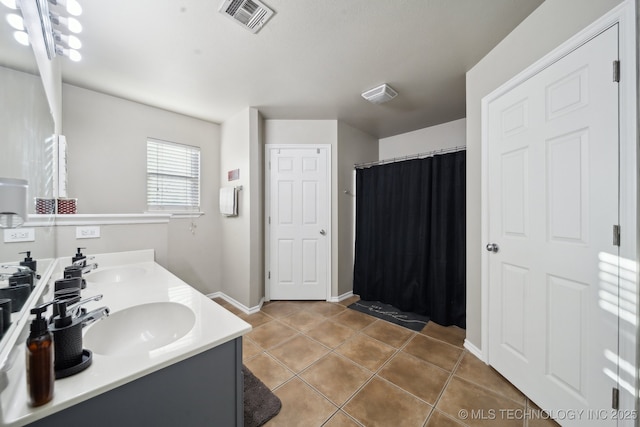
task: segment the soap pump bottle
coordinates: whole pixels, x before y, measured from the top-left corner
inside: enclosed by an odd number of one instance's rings
[[[28,267],[33,273],[35,276],[37,267],[37,261],[32,259],[31,255],[31,251],[24,251],[26,252],[21,252],[18,254],[25,254],[25,256],[24,260],[19,263],[21,264],[19,265]]]
[[[47,308],[52,303],[46,303],[37,307],[31,308],[31,314],[35,314],[36,318],[32,322],[30,326],[30,334],[26,343],[26,349],[27,389],[29,396],[31,406],[35,407],[43,405],[52,400],[53,396],[55,376],[54,369],[54,357],[53,338],[51,333],[49,332],[47,322],[43,315]]]
[[[86,248],[79,247],[78,249],[77,247],[77,252],[73,257],[71,262],[75,265],[80,264],[81,267],[84,267],[86,264],[86,257],[81,251]]]

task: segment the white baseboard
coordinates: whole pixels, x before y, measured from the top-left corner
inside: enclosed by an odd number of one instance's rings
[[[485,363],[488,364],[488,360],[487,360],[485,355],[482,350],[481,350],[473,344],[467,340],[465,339],[464,343],[464,347],[471,353],[479,359]]]
[[[257,306],[252,307],[248,307],[229,296],[222,292],[217,292],[205,295],[210,299],[217,298],[221,298],[223,299],[246,314],[253,314],[259,312],[264,302],[264,298],[262,298]]]
[[[332,302],[337,303],[349,298],[353,296],[353,292],[351,291],[348,292],[343,294],[336,297],[333,296],[329,298],[328,302]]]

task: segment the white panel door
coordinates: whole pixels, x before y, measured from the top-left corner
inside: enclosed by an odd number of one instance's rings
[[[616,425],[611,416],[604,420],[591,410],[609,410],[617,369],[617,306],[618,296],[617,249],[612,238],[613,225],[618,223],[618,84],[612,80],[612,65],[618,50],[618,28],[614,26],[489,104],[488,176],[489,182],[489,235],[492,252],[489,257],[489,363],[542,408],[561,417],[563,411],[576,411],[576,419],[557,419],[563,425]]]
[[[309,146],[309,148],[269,148],[269,171],[270,176],[269,205],[269,231],[270,261],[269,298],[277,300],[326,300],[328,295],[329,276],[330,208],[328,148]]]

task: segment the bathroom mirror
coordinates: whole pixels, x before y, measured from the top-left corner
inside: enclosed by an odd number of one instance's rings
[[[5,243],[5,233],[0,229],[0,264],[16,264],[25,257],[18,252],[31,251],[31,256],[38,261],[38,271],[42,272],[55,256],[55,244],[54,215],[44,215],[32,216],[35,212],[35,197],[53,198],[54,194],[53,180],[54,160],[54,149],[52,137],[54,133],[54,124],[45,92],[31,47],[20,45],[13,37],[14,30],[7,24],[6,15],[12,11],[0,3],[0,177],[26,179],[29,185],[27,197],[29,218],[23,228],[35,230],[35,241]],[[28,315],[28,303],[21,311],[12,314],[12,324],[16,324],[19,319]],[[0,288],[9,287],[8,281],[0,279]],[[5,340],[0,340],[1,349]],[[8,330],[5,336],[11,335]]]

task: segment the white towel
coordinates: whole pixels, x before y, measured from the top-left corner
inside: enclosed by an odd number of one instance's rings
[[[224,187],[220,189],[219,201],[221,214],[228,216],[236,216],[238,211],[237,210],[237,192],[235,187]]]

